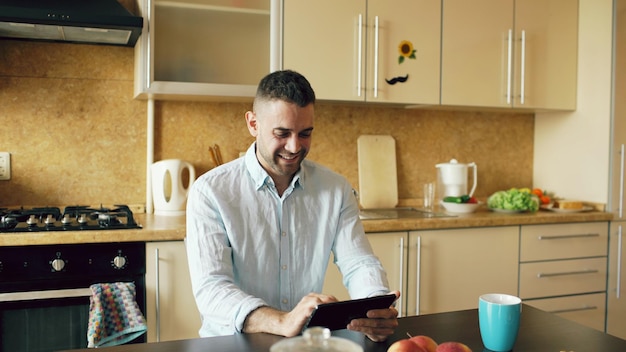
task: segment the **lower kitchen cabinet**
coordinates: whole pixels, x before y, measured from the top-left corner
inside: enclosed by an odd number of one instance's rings
[[[146,317],[148,325],[148,342],[166,341],[200,337],[198,333],[201,325],[199,313],[193,296],[184,241],[169,241],[165,242],[146,242],[146,302],[147,308]]]
[[[594,222],[589,223],[554,224],[546,225],[521,225],[520,248],[520,280],[519,295],[525,303],[529,304],[602,331],[605,330],[607,273],[608,222]]]
[[[390,290],[399,290],[403,296],[406,289],[406,261],[408,232],[389,232],[387,233],[368,233],[367,237],[372,247],[374,252],[378,257],[386,271],[390,287]],[[342,276],[337,267],[332,263],[333,259],[331,254],[331,258],[325,279],[323,293],[333,295],[340,300],[349,300],[350,296],[342,281]],[[401,316],[403,316],[405,298],[401,295],[401,299],[395,304]]]
[[[626,340],[626,245],[624,235],[626,228],[626,222],[612,222],[610,229],[609,260],[608,292],[607,293],[607,320],[606,333],[619,337]]]
[[[524,300],[524,303],[539,309],[558,315],[562,317],[599,330],[604,331],[604,307],[607,296],[603,293],[598,294],[591,294],[534,300]]]
[[[518,264],[519,226],[500,227],[453,229],[421,231],[413,231],[409,233],[408,279],[407,302],[407,315],[428,314],[467,309],[477,308],[479,295],[486,293],[504,293],[516,295],[518,286]]]

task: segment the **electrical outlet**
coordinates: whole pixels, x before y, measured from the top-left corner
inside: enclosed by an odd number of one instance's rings
[[[10,180],[11,178],[10,152],[0,152],[0,180]]]

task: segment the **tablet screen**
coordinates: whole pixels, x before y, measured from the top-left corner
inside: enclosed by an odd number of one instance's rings
[[[359,299],[321,304],[314,310],[308,321],[304,326],[303,330],[309,327],[320,326],[333,330],[345,329],[352,319],[362,318],[366,317],[367,311],[374,309],[382,309],[389,308],[396,298],[395,294],[388,294],[390,295],[377,296]]]

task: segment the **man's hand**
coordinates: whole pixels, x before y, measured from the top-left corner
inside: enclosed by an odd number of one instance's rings
[[[244,324],[243,332],[247,333],[264,332],[287,337],[292,337],[298,335],[309,317],[313,311],[319,304],[335,302],[338,300],[333,296],[311,293],[301,299],[301,300],[292,311],[286,312],[267,307],[260,307],[249,314]]]
[[[387,309],[378,309],[367,311],[367,318],[353,319],[347,327],[349,330],[361,332],[367,336],[374,342],[380,342],[386,340],[389,336],[393,334],[398,325],[397,317],[399,312],[392,306]],[[391,293],[395,293],[397,300],[400,296],[400,291],[395,291]]]

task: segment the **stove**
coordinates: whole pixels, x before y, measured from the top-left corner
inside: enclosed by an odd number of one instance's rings
[[[136,229],[141,228],[134,219],[133,214],[129,207],[125,205],[114,205],[113,208],[82,206],[66,206],[62,212],[59,207],[7,208],[0,208],[0,233],[29,232],[63,231],[103,230],[126,229]]]

